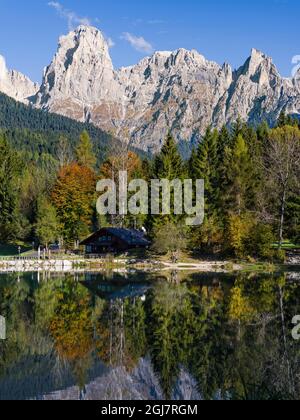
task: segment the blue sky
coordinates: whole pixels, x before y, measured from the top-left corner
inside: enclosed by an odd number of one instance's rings
[[[289,76],[293,67],[291,63],[292,57],[300,54],[300,39],[299,32],[300,4],[299,0],[151,0],[63,0],[59,1],[41,0],[0,0],[0,53],[5,57],[9,68],[14,68],[26,74],[36,81],[41,81],[43,67],[49,64],[56,49],[59,36],[68,32],[69,28],[83,22],[89,22],[103,31],[114,45],[110,50],[115,67],[130,65],[135,63],[152,50],[174,50],[178,48],[196,49],[208,58],[221,64],[226,61],[234,67],[241,65],[249,55],[252,46],[272,56],[282,75]]]

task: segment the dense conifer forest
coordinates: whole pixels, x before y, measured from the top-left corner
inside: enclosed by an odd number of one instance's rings
[[[0,92],[0,129],[5,135],[11,145],[19,150],[23,150],[33,155],[40,154],[49,154],[54,156],[61,136],[65,137],[72,148],[75,148],[76,144],[81,133],[85,130],[89,133],[95,149],[96,154],[103,159],[112,143],[117,143],[113,136],[97,128],[91,124],[78,122],[74,120],[55,114],[32,108],[16,101]]]

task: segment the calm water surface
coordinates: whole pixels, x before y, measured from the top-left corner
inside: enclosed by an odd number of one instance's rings
[[[274,275],[266,274],[259,275],[251,274],[237,275],[185,274],[173,272],[160,275],[138,274],[124,275],[108,273],[104,275],[86,274],[0,274],[0,314],[6,319],[7,337],[0,341],[0,399],[122,399],[193,399],[300,399],[300,342],[292,339],[292,318],[300,312],[300,283],[299,272]]]

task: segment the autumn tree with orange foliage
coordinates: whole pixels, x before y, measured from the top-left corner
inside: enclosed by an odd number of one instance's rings
[[[57,180],[51,194],[52,201],[56,208],[61,230],[63,237],[67,244],[71,245],[73,241],[78,241],[89,234],[95,207],[96,175],[94,171],[87,167],[81,166],[77,163],[73,163],[62,168],[59,172]]]
[[[90,305],[90,298],[89,294],[85,288],[77,283],[70,277],[65,279],[63,287],[56,290],[57,303],[55,313],[49,324],[50,333],[54,341],[54,346],[57,353],[61,358],[69,363],[79,386],[82,390],[87,380],[87,373],[91,366],[92,361],[91,356],[94,349],[93,338],[92,312]]]
[[[119,178],[119,171],[126,171],[127,173],[128,182],[135,178],[143,178],[143,169],[141,160],[138,155],[133,152],[127,150],[127,148],[122,149],[115,151],[115,154],[110,156],[103,164],[100,169],[100,178],[105,179],[109,179],[113,180],[116,184],[118,192]],[[113,226],[128,227],[133,227],[138,224],[142,227],[144,218],[140,217],[143,220],[138,222],[138,218],[130,215],[124,216],[112,215],[111,217],[105,218],[105,217],[99,220],[99,224],[101,225],[109,223]]]
[[[101,167],[100,172],[102,179],[113,179],[114,181],[118,181],[119,171],[127,171],[129,181],[135,174],[136,174],[141,172],[142,168],[142,164],[140,158],[134,153],[130,151],[126,151],[125,153],[122,153],[111,156],[105,161]]]

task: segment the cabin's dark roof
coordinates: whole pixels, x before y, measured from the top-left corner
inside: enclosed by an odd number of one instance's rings
[[[92,243],[104,234],[106,234],[117,237],[129,245],[138,246],[147,246],[151,243],[144,237],[144,233],[134,229],[114,228],[103,228],[96,232],[88,238],[81,242],[81,245],[88,245]]]

